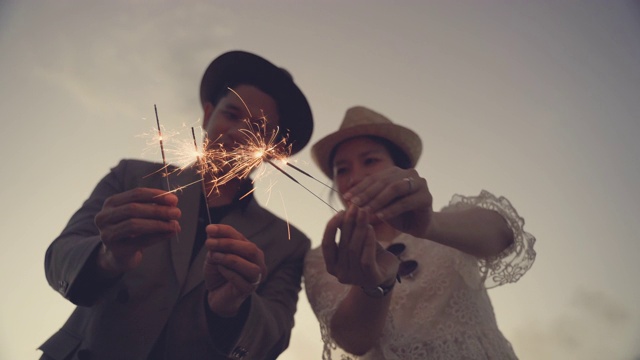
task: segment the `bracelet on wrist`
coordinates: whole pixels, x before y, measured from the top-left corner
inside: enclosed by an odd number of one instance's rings
[[[369,296],[375,298],[381,298],[387,295],[393,289],[395,285],[398,280],[398,276],[395,276],[391,284],[385,284],[383,283],[373,288],[361,287],[364,293]]]

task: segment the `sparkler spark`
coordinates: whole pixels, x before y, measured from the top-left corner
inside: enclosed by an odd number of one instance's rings
[[[202,186],[203,195],[205,199],[207,203],[208,196],[206,189],[205,180],[205,174],[204,176],[206,170],[204,168],[206,165],[198,150],[198,147],[195,134],[195,131],[193,127],[191,127],[193,142],[195,148],[195,152],[197,157],[197,163],[200,167],[201,182]],[[210,210],[208,204],[204,207],[206,207],[208,218],[209,224],[212,224],[212,220]]]
[[[287,226],[288,239],[290,240],[291,238],[291,231],[289,222],[288,217],[288,215],[286,211],[286,206],[284,206],[284,200],[281,193],[279,193],[282,204],[285,211],[285,215]]]
[[[244,101],[234,90],[229,88],[243,103],[249,115],[244,121],[245,126],[238,130],[242,136],[233,149],[228,150],[215,140],[211,141],[205,136],[200,150],[198,146],[194,127],[191,127],[192,141],[176,140],[176,134],[171,134],[171,141],[167,145],[167,133],[163,134],[163,129],[160,125],[157,108],[154,104],[157,129],[157,140],[160,145],[163,162],[163,168],[157,171],[164,171],[163,175],[167,181],[167,193],[174,192],[200,182],[206,199],[213,192],[219,192],[219,188],[231,181],[238,179],[242,180],[248,178],[254,170],[259,169],[254,175],[254,183],[266,173],[266,167],[262,166],[265,162],[280,172],[337,212],[331,205],[314,193],[276,163],[278,161],[287,166],[335,191],[332,187],[322,182],[303,170],[289,162],[292,147],[285,136],[279,136],[279,128],[270,124],[264,113],[258,117],[254,117]],[[194,167],[202,179],[171,190],[168,175],[174,172],[180,172],[189,167]],[[170,171],[169,163],[176,165]],[[210,224],[212,216],[208,213]],[[250,192],[241,197],[246,197]]]
[[[243,141],[225,155],[225,163],[228,167],[227,173],[217,179],[217,185],[223,184],[234,178],[244,179],[248,177],[253,170],[259,168],[266,160],[273,159],[286,159],[291,152],[291,146],[287,144],[287,138],[278,139],[278,130],[269,128],[266,118],[264,116],[253,122],[248,119],[244,120],[246,127],[239,130],[243,137]],[[256,179],[263,173],[257,174]]]
[[[331,206],[331,205],[314,193],[301,183],[270,160],[266,159],[265,161],[267,162],[278,170],[290,179],[299,185],[307,191],[313,195],[328,206],[337,213],[339,211],[337,210]]]

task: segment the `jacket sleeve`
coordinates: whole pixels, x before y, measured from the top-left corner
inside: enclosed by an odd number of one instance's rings
[[[274,359],[288,347],[291,333],[294,323],[294,317],[301,285],[304,257],[310,246],[310,239],[298,232],[293,232],[291,239],[286,239],[286,235],[273,241],[288,242],[286,249],[275,249],[272,253],[266,252],[265,256],[282,256],[283,258],[276,268],[270,269],[268,277],[251,296],[248,305],[248,313],[237,339],[227,350],[227,356],[231,358],[264,359]],[[285,228],[283,234],[287,234]],[[275,255],[275,251],[280,253]]]
[[[100,296],[102,292],[112,284],[113,280],[105,281],[97,276],[96,260],[97,252],[101,243],[99,231],[94,222],[95,215],[100,211],[106,198],[113,195],[125,191],[126,175],[130,164],[128,160],[123,160],[110,171],[96,186],[90,196],[74,214],[60,235],[49,246],[45,255],[45,272],[48,283],[63,296],[76,305],[85,306],[91,306]]]

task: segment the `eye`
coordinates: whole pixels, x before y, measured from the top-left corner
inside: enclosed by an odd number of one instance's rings
[[[337,164],[334,164],[333,171],[334,176],[340,177],[344,177],[344,176],[349,174],[351,170],[351,169],[350,165],[342,162],[341,162]]]
[[[337,175],[342,175],[346,173],[348,169],[345,167],[338,167],[334,168],[334,173]]]
[[[241,115],[239,113],[232,111],[223,111],[222,114],[228,119],[235,122],[236,121],[238,121],[242,119]]]
[[[366,165],[373,165],[380,161],[380,159],[375,157],[369,157],[365,158],[363,163]]]

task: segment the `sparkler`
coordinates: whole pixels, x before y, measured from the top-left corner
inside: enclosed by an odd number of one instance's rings
[[[159,142],[160,145],[163,162],[164,175],[166,180],[167,190],[167,191],[171,192],[171,189],[169,181],[168,164],[167,165],[165,154],[161,128],[160,124],[157,109],[157,107],[154,103],[154,108],[156,119],[157,126],[158,130]],[[177,233],[175,235],[176,241],[180,242],[179,241],[179,237]]]
[[[247,128],[239,130],[245,136],[245,142],[228,153],[229,158],[228,162],[232,165],[231,170],[225,176],[244,178],[248,176],[252,170],[265,163],[270,165],[327,205],[333,210],[337,212],[337,210],[305,186],[279,166],[273,161],[280,161],[290,166],[294,169],[310,177],[328,187],[333,189],[289,162],[288,157],[291,151],[291,145],[286,145],[287,141],[285,138],[278,140],[277,135],[277,129],[268,131],[266,116],[258,117],[259,123],[255,125],[248,120],[244,120],[247,124]]]
[[[262,176],[266,170],[260,165],[267,163],[321,201],[337,213],[337,210],[304,185],[275,162],[279,161],[302,174],[318,182],[333,191],[337,191],[288,161],[292,148],[288,141],[288,137],[278,137],[279,127],[270,126],[264,113],[259,117],[253,117],[247,105],[234,89],[227,88],[241,100],[247,111],[249,118],[243,120],[247,126],[238,130],[242,135],[243,139],[232,149],[228,151],[223,148],[222,144],[209,145],[206,138],[203,143],[201,152],[198,148],[194,128],[191,127],[193,144],[189,146],[176,147],[167,150],[178,158],[184,163],[173,171],[181,171],[194,163],[201,178],[200,180],[171,190],[168,177],[169,171],[162,131],[156,106],[154,106],[158,131],[158,139],[161,149],[163,164],[164,175],[167,180],[167,192],[174,192],[188,186],[200,182],[206,199],[212,192],[218,191],[220,187],[235,179],[246,179],[256,168],[264,169],[255,175],[254,182]],[[211,224],[211,216],[207,207],[209,221]],[[249,196],[250,192],[241,197]]]
[[[291,145],[287,145],[287,138],[283,137],[278,140],[278,127],[269,129],[267,118],[264,113],[256,119],[253,117],[249,108],[240,95],[234,90],[228,87],[227,89],[235,94],[243,104],[250,118],[244,120],[247,126],[243,129],[239,130],[244,137],[244,142],[228,154],[227,163],[231,165],[230,170],[222,177],[217,179],[217,184],[222,184],[233,178],[244,178],[248,177],[252,170],[266,162],[327,205],[337,213],[337,210],[272,161],[279,160],[299,172],[311,178],[334,191],[334,189],[288,161],[291,151]],[[257,123],[253,123],[252,120],[257,120]],[[256,178],[262,174],[258,174]]]
[[[163,162],[164,176],[166,180],[167,187],[167,191],[171,191],[170,186],[168,174],[168,166],[166,160],[163,141],[162,132],[160,124],[158,114],[157,107],[154,103],[154,109],[156,118],[158,133],[159,141],[162,157]]]
[[[331,206],[331,205],[314,193],[301,183],[292,176],[279,167],[269,159],[265,159],[265,161],[271,165],[287,177],[299,185],[318,199],[324,203],[337,213],[339,211],[337,210]]]
[[[323,185],[332,191],[337,192],[337,190],[321,181],[314,177],[310,174],[306,172],[298,167],[292,164],[288,161],[285,162],[286,165],[291,167],[306,176],[309,177],[319,183]]]

